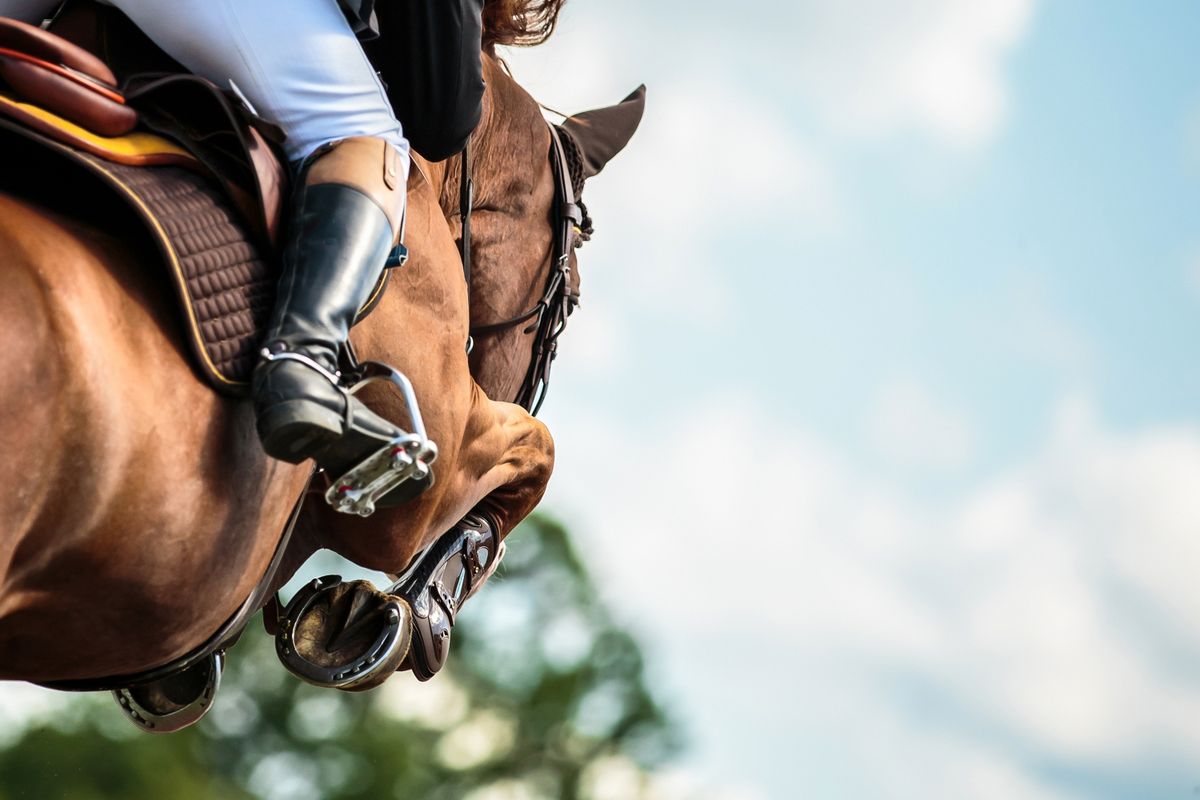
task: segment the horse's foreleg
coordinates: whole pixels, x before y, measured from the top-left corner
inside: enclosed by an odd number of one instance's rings
[[[534,509],[544,494],[554,464],[554,444],[546,426],[520,407],[509,403],[485,401],[484,416],[492,416],[492,425],[486,435],[479,436],[466,447],[460,457],[461,468],[456,476],[463,485],[450,492],[450,497],[475,498],[474,508],[485,513],[497,527],[499,536],[505,536]]]
[[[554,444],[546,427],[517,405],[491,401],[474,385],[469,410],[459,424],[460,437],[452,442],[440,436],[442,455],[433,466],[437,481],[426,493],[398,507],[380,509],[368,520],[335,512],[321,501],[315,509],[321,544],[366,568],[392,573],[400,571],[413,557],[475,509],[485,512],[503,537],[532,510],[543,495],[553,466]]]

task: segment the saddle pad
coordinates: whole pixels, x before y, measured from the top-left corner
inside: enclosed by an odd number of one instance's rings
[[[142,168],[104,162],[88,154],[79,154],[99,171],[106,172],[114,188],[123,194],[148,224],[172,273],[185,318],[192,347],[204,375],[216,389],[240,394],[247,388],[274,299],[278,277],[276,265],[261,256],[232,205],[209,179],[177,167]]]
[[[207,177],[177,166],[141,167],[107,161],[82,149],[70,147],[0,117],[0,131],[9,131],[27,138],[87,169],[127,203],[143,223],[166,263],[182,309],[189,348],[194,354],[200,373],[212,387],[224,393],[240,395],[246,392],[261,338],[273,302],[277,280],[277,267],[260,254],[231,204]],[[2,170],[4,148],[0,148],[0,166]]]

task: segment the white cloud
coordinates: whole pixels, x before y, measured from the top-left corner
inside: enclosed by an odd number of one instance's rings
[[[851,0],[837,3],[801,3],[795,7],[788,25],[780,26],[793,38],[794,76],[802,95],[839,129],[875,136],[913,130],[955,147],[974,148],[988,141],[1004,120],[1009,98],[1003,72],[1005,58],[1027,32],[1035,0],[978,0],[968,3],[957,0]],[[779,58],[774,51],[765,58]]]
[[[901,467],[943,470],[962,467],[969,463],[975,452],[976,434],[965,412],[933,394],[927,387],[911,376],[890,382],[884,386],[873,404],[867,424],[874,446],[884,458]]]
[[[771,110],[738,93],[727,81],[715,75],[675,87],[671,94],[657,94],[648,105],[644,125],[628,151],[614,162],[611,179],[607,173],[588,188],[587,200],[595,212],[600,235],[583,255],[621,270],[620,284],[658,307],[673,308],[687,318],[721,322],[727,313],[728,283],[740,279],[750,264],[730,264],[714,256],[714,246],[736,231],[739,235],[770,230],[826,230],[838,223],[840,203],[823,165]],[[615,254],[603,234],[605,228],[622,231],[620,252]]]
[[[796,748],[817,729],[874,768],[893,758],[931,759],[956,739],[961,760],[952,764],[963,786],[995,786],[926,796],[1061,796],[1001,741],[1014,741],[1040,758],[1082,767],[1186,759],[1200,748],[1200,689],[1127,614],[1141,608],[1181,643],[1200,641],[1200,591],[1192,569],[1200,557],[1200,429],[1180,427],[1119,434],[1104,430],[1084,401],[1065,401],[1043,452],[945,502],[929,503],[861,475],[823,442],[741,396],[711,398],[666,429],[632,436],[593,418],[581,427],[586,410],[555,426],[561,454],[550,503],[579,524],[611,596],[668,653],[691,649],[713,654],[665,677],[693,708],[716,702],[725,721],[752,696],[774,707]],[[953,713],[954,722],[912,714],[911,681]],[[716,637],[763,643],[732,663]],[[738,736],[706,723],[700,738],[736,748]],[[737,699],[714,700],[705,687],[744,684]],[[906,797],[897,786],[872,785],[873,797]],[[789,690],[780,695],[773,670],[788,676]],[[817,709],[826,700],[843,706],[827,715]],[[970,730],[1000,732],[1002,737],[974,736]],[[1006,794],[1005,786],[1034,787]]]
[[[682,52],[675,69],[665,69],[659,56],[636,52],[628,36],[612,27],[609,14],[590,13],[583,6],[564,15],[564,25],[545,46],[506,53],[515,76],[532,95],[565,113],[614,103],[643,79],[649,84],[645,117],[633,141],[587,189],[585,200],[594,211],[599,234],[581,254],[585,273],[596,263],[620,273],[615,282],[631,300],[643,299],[653,310],[712,327],[726,320],[730,280],[749,264],[725,264],[714,256],[715,246],[736,231],[739,235],[768,230],[817,233],[837,229],[842,221],[842,203],[826,164],[774,103],[745,91],[721,65],[693,60],[698,51]],[[623,73],[635,64],[659,65],[634,78]],[[609,233],[622,230],[619,244]],[[614,69],[595,69],[601,63]]]
[[[627,79],[634,65],[658,83],[659,95],[672,92],[680,76],[702,74],[716,66],[723,71],[754,70],[738,94],[758,93],[776,102],[815,111],[821,121],[835,130],[873,137],[914,131],[953,147],[971,149],[986,143],[1003,124],[1009,103],[1004,64],[1029,29],[1037,0],[844,0],[834,3],[815,0],[763,6],[754,13],[731,17],[725,5],[666,2],[652,5],[626,3],[594,11],[568,7],[562,29],[546,48],[513,56],[548,96],[573,100],[600,85],[611,86],[614,72]]]

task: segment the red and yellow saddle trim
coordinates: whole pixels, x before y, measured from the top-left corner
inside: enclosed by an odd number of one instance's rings
[[[33,130],[69,146],[77,148],[105,160],[130,166],[174,165],[195,169],[203,169],[197,159],[185,150],[167,139],[152,133],[137,131],[118,137],[101,136],[39,106],[20,101],[0,91],[0,113]]]
[[[24,52],[0,46],[0,55],[26,62],[75,83],[120,105],[127,105],[124,97],[112,87],[105,84],[97,78],[59,64],[52,63],[36,57]]]

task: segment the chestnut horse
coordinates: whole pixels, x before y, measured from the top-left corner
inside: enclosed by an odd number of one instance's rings
[[[289,512],[305,486],[309,468],[270,460],[259,447],[250,403],[219,396],[198,379],[177,339],[176,308],[131,246],[82,220],[0,193],[0,475],[0,679],[56,681],[135,673],[162,665],[196,648],[233,615],[266,572]],[[473,137],[476,237],[470,308],[457,245],[457,166],[418,162],[411,175],[406,239],[412,258],[396,273],[376,310],[352,331],[353,346],[361,357],[390,363],[411,378],[429,435],[439,445],[435,485],[415,499],[365,519],[335,513],[321,502],[307,502],[275,582],[282,584],[313,551],[326,547],[367,568],[395,573],[470,510],[483,507],[504,536],[538,503],[551,473],[554,449],[547,428],[516,404],[489,399],[486,389],[509,397],[529,363],[529,335],[517,328],[483,345],[475,357],[483,388],[473,379],[465,347],[470,325],[520,313],[540,296],[552,263],[550,217],[555,188],[549,160],[550,134],[539,107],[491,57],[484,55],[488,87],[483,120]],[[404,420],[400,399],[370,386],[363,397],[383,415]],[[629,139],[629,126],[583,157],[595,171]]]

